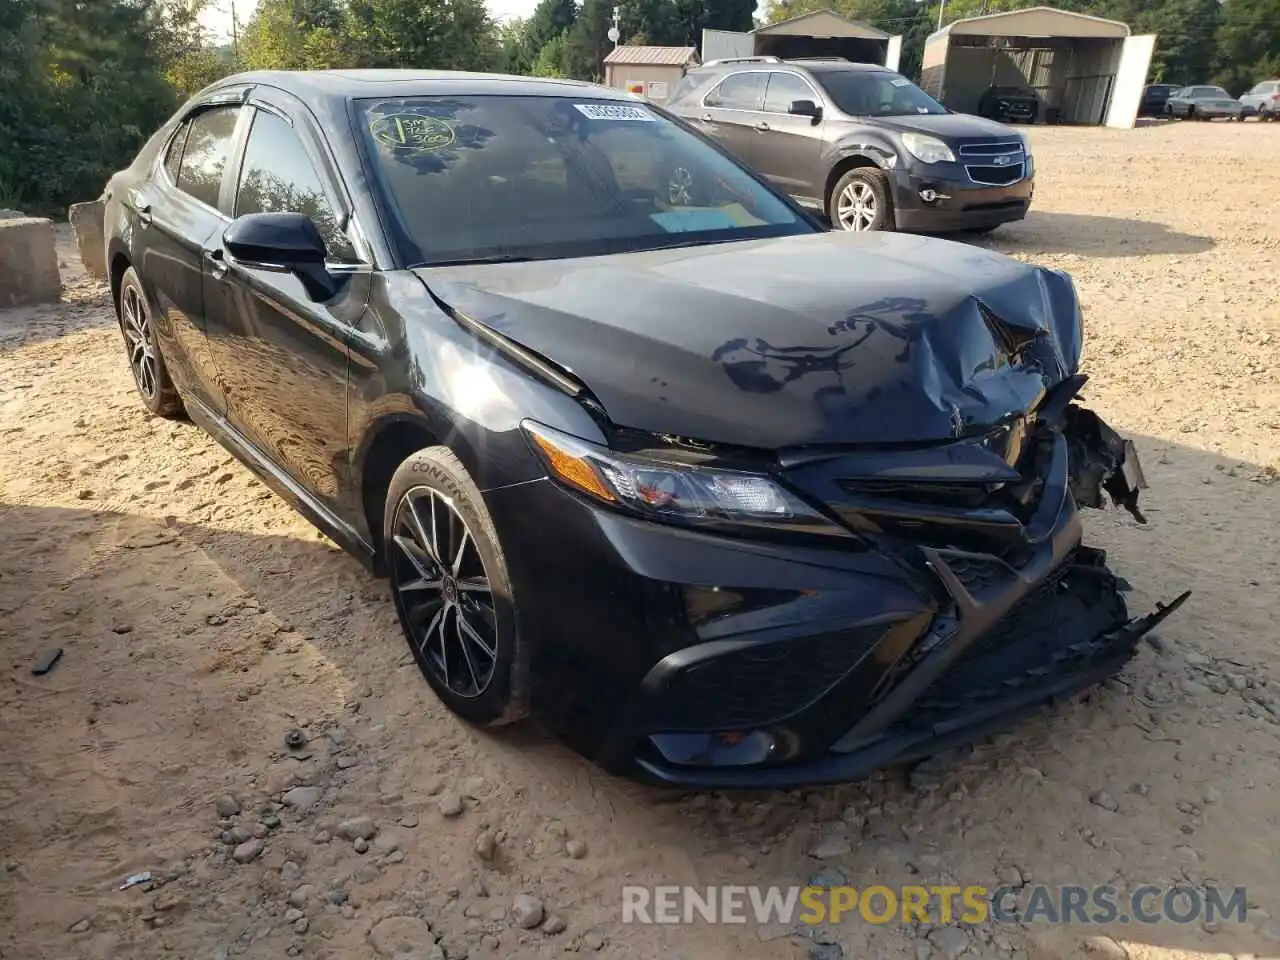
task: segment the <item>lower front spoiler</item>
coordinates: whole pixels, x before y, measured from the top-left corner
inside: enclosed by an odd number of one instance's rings
[[[790,789],[843,783],[861,779],[887,766],[918,761],[948,749],[965,745],[1006,728],[1045,705],[1096,685],[1121,670],[1135,654],[1138,641],[1182,605],[1191,593],[1187,592],[1142,618],[1135,618],[1094,640],[1099,649],[1086,665],[1022,686],[1009,696],[942,717],[928,726],[900,733],[891,732],[848,753],[832,753],[795,763],[748,767],[701,767],[668,765],[637,756],[637,779],[691,789]]]

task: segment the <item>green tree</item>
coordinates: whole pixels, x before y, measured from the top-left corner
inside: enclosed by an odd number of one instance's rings
[[[565,63],[568,76],[584,80],[601,80],[603,76],[603,59],[613,47],[607,33],[612,23],[612,0],[584,0],[578,17],[566,40]]]
[[[533,76],[557,78],[567,76],[566,59],[566,47],[567,31],[555,36],[543,46],[532,68]]]
[[[1221,23],[1216,36],[1217,80],[1238,95],[1260,81],[1280,77],[1280,0],[1223,0],[1221,12]]]

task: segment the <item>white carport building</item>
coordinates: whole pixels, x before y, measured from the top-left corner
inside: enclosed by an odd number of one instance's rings
[[[703,29],[701,57],[703,63],[715,60],[761,56],[773,56],[785,59],[824,58],[842,58],[853,62],[879,64],[897,71],[900,58],[902,39],[900,35],[891,35],[870,25],[843,17],[831,9],[810,12],[743,33],[708,29]]]
[[[980,96],[991,86],[1028,86],[1037,92],[1043,104],[1042,119],[1071,124],[1098,124],[1126,128],[1134,125],[1155,42],[1155,35],[1132,36],[1128,24],[1042,6],[957,20],[927,38],[922,61],[921,87],[954,112],[977,113]]]

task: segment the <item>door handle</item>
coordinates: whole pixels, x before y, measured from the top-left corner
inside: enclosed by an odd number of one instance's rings
[[[142,227],[145,228],[151,225],[153,221],[152,208],[150,203],[139,203],[136,208],[137,216]]]
[[[704,113],[700,118],[702,122],[712,122],[713,118],[709,113]]]
[[[211,275],[216,279],[221,279],[225,277],[228,271],[228,266],[226,262],[224,252],[219,248],[205,251],[205,258],[208,264]]]
[[[754,129],[759,132],[768,132],[771,128],[767,122],[761,121],[754,126]]]

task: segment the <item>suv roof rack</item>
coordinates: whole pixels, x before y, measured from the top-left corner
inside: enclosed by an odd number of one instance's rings
[[[778,63],[784,62],[777,56],[768,55],[770,56],[752,56],[723,58],[710,61],[701,65],[704,67],[710,67],[724,64],[757,62]]]
[[[787,62],[850,62],[847,57],[831,56],[824,57],[795,57],[787,58]]]

